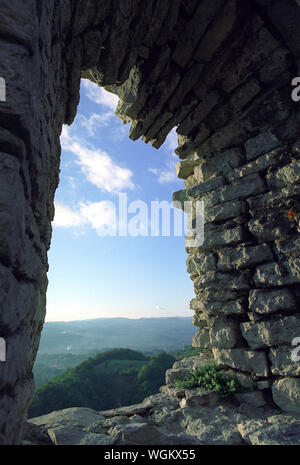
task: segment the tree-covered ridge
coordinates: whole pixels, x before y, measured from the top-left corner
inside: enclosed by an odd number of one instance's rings
[[[87,407],[97,410],[109,409],[140,402],[148,395],[155,393],[164,382],[165,371],[172,366],[176,359],[171,355],[164,352],[148,357],[141,353],[128,349],[113,349],[89,358],[73,368],[68,369],[56,376],[46,384],[37,389],[29,411],[29,418],[45,414],[55,410],[71,407]]]

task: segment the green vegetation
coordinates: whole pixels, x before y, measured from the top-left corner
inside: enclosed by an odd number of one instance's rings
[[[225,373],[213,362],[209,363],[211,364],[204,365],[198,369],[188,377],[184,380],[179,380],[175,381],[174,386],[177,388],[191,388],[198,387],[204,391],[213,391],[222,397],[226,397],[234,393],[239,391],[241,387],[237,379],[233,376],[229,375]]]
[[[174,357],[163,352],[155,355],[150,358],[139,352],[128,349],[113,349],[89,358],[75,367],[67,369],[37,389],[29,411],[29,418],[49,413],[55,410],[71,407],[87,407],[100,411],[141,402],[147,396],[158,392],[158,388],[165,383],[165,371],[172,366],[175,361]]]

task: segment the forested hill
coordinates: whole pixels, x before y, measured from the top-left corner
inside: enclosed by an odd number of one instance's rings
[[[88,407],[99,411],[140,402],[147,396],[157,392],[158,388],[164,384],[165,371],[172,366],[176,359],[171,355],[164,352],[148,357],[139,352],[128,349],[114,349],[90,358],[76,366],[63,372],[44,385],[37,389],[29,411],[29,418],[49,413],[55,410],[71,407]]]

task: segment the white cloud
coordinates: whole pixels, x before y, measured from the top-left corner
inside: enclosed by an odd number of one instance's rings
[[[80,166],[82,171],[86,177],[88,181],[103,191],[114,193],[118,193],[125,189],[133,189],[134,185],[131,179],[133,174],[131,170],[121,167],[114,163],[110,156],[105,152],[100,149],[90,149],[72,138],[69,133],[69,129],[64,125],[61,137],[61,142],[62,148],[71,152],[77,157],[76,163]]]
[[[90,81],[86,79],[81,79],[86,92],[86,96],[95,103],[103,105],[109,108],[114,111],[115,111],[119,100],[118,96],[107,91],[103,88],[98,86],[97,84]]]
[[[66,227],[79,226],[83,224],[83,219],[80,213],[73,210],[69,207],[65,205],[60,202],[55,202],[55,215],[53,223],[53,226],[60,227]]]
[[[159,184],[163,184],[176,181],[177,179],[174,166],[173,165],[168,168],[164,169],[153,168],[149,168],[149,171],[153,173],[153,174],[157,176],[157,181]]]
[[[87,129],[88,132],[90,136],[94,136],[97,129],[98,128],[105,127],[110,123],[112,118],[116,118],[116,117],[112,111],[111,111],[106,112],[101,114],[98,114],[94,113],[88,118],[83,115],[82,114],[78,115],[78,121],[80,125]]]
[[[156,305],[155,308],[158,312],[159,311],[166,310],[166,308],[159,305]]]
[[[102,201],[96,202],[79,203],[76,209],[74,209],[60,202],[55,202],[55,215],[53,223],[53,227],[76,227],[86,225],[91,226],[101,236],[109,234],[113,235],[116,234],[117,228],[117,221],[116,208],[113,202],[109,201]],[[83,235],[86,233],[82,231],[80,232],[75,232],[75,235]]]
[[[102,201],[100,202],[90,202],[86,204],[80,204],[80,212],[84,220],[91,225],[92,228],[95,229],[100,236],[107,234],[109,231],[112,235],[116,234],[117,226],[117,222],[116,209],[114,204],[110,201]]]

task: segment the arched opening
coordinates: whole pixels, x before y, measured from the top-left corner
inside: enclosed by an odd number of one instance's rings
[[[170,368],[185,346],[189,346],[196,331],[188,304],[193,295],[193,284],[186,273],[185,230],[185,218],[183,212],[172,207],[172,192],[181,189],[183,181],[176,177],[175,166],[179,158],[173,153],[177,145],[177,134],[172,130],[163,146],[157,151],[142,141],[132,142],[128,136],[129,129],[114,115],[119,98],[85,79],[81,83],[81,95],[76,117],[71,126],[64,126],[61,137],[60,183],[56,193],[52,240],[49,256],[49,263],[46,318],[33,371],[35,378],[35,393],[29,412],[29,418],[47,414],[63,408],[84,407],[105,410],[141,401],[148,395],[157,393],[159,387],[165,383],[165,371]],[[93,368],[97,366],[98,386],[104,385],[91,400],[91,394],[78,385],[78,379],[64,380],[64,370],[71,368],[80,370],[79,365],[91,357],[96,357]],[[120,349],[114,353],[117,360],[104,362],[100,355],[113,349]],[[145,372],[127,375],[128,363],[136,363]],[[113,391],[111,386],[121,382],[126,398],[122,394],[122,389]],[[127,347],[136,353],[127,352],[131,361],[124,359]],[[118,361],[119,378],[116,382],[115,365]],[[84,377],[90,376],[86,370]]]

